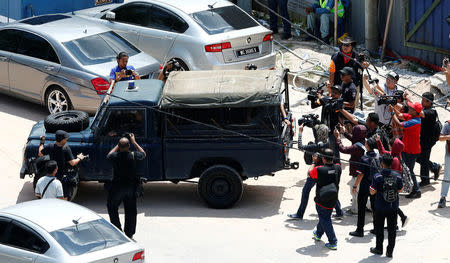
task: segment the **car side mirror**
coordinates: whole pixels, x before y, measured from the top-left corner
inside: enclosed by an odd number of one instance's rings
[[[107,20],[111,21],[115,20],[116,15],[115,14],[115,13],[110,11],[106,13],[105,18]]]

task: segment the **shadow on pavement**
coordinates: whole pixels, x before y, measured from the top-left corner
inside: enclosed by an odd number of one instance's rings
[[[437,205],[438,202],[432,205],[437,209],[427,211],[429,212],[429,213],[435,216],[446,218],[450,218],[450,207],[441,208],[437,208]],[[448,201],[447,203],[449,203]]]
[[[371,262],[382,263],[389,262],[393,259],[391,258],[386,257],[379,255],[372,255],[368,257],[359,261],[359,263],[373,263]],[[370,253],[369,250],[368,253]]]
[[[43,120],[48,114],[45,109],[45,108],[38,104],[33,103],[26,101],[10,96],[2,94],[0,97],[0,112],[2,112],[13,115],[30,120],[35,121]]]
[[[213,209],[206,206],[197,194],[197,184],[185,183],[180,183],[177,185],[170,183],[148,183],[144,185],[144,197],[138,199],[138,213],[144,213],[145,216],[158,217],[207,217],[230,218],[263,218],[279,214],[280,205],[284,192],[285,188],[277,186],[251,185],[244,185],[244,192],[241,200],[235,206],[230,209]],[[78,194],[74,202],[102,214],[107,214],[106,204],[107,196],[106,192],[103,188],[103,184],[91,182],[85,182],[80,185]]]
[[[20,203],[27,201],[35,200],[36,198],[34,194],[33,185],[31,181],[26,181],[23,185],[22,189],[21,190],[18,195],[18,197],[15,204]]]
[[[311,242],[314,242],[314,244],[304,247],[297,249],[296,252],[301,255],[307,255],[313,257],[326,257],[330,251],[330,250],[323,245],[326,244],[322,241],[313,241],[311,238]]]

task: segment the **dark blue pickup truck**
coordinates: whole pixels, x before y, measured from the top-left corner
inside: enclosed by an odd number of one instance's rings
[[[143,80],[135,81],[134,88],[129,88],[128,82],[118,82],[112,93],[105,96],[99,107],[95,116],[90,118],[76,112],[66,112],[52,117],[52,122],[40,121],[33,126],[25,147],[21,178],[35,173],[30,161],[37,156],[40,136],[45,135],[47,141],[54,141],[54,130],[63,129],[70,132],[68,143],[75,155],[81,152],[89,155],[90,160],[81,162],[79,169],[79,180],[105,182],[112,179],[112,167],[106,158],[107,153],[117,144],[120,137],[127,133],[134,133],[137,141],[147,153],[147,157],[138,168],[139,175],[149,181],[168,181],[177,182],[199,177],[198,191],[202,199],[210,206],[216,208],[230,207],[240,199],[243,191],[242,181],[249,178],[272,174],[282,169],[298,168],[298,163],[291,163],[288,157],[294,134],[294,125],[285,125],[281,111],[283,107],[291,123],[295,122],[289,110],[289,98],[286,72],[268,71],[195,71],[191,72],[173,72],[165,84],[158,80]]]

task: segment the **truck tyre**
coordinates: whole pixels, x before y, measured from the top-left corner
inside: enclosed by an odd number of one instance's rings
[[[63,130],[67,132],[77,132],[85,130],[89,125],[89,115],[85,112],[81,111],[77,111],[67,111],[55,113],[47,116],[44,121],[44,125],[47,132],[53,133],[59,130]]]
[[[205,170],[200,177],[198,185],[198,192],[200,196],[206,203],[209,207],[221,209],[228,208],[232,206],[241,199],[243,191],[243,186],[242,179],[238,172],[229,166],[223,165],[214,165]]]

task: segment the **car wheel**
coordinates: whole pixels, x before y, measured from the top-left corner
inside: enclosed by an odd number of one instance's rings
[[[189,71],[189,69],[187,65],[180,59],[174,58],[176,59],[172,59],[174,60],[180,64],[181,68],[179,71]]]
[[[242,198],[243,186],[242,179],[238,172],[229,166],[221,165],[216,165],[207,169],[201,174],[198,185],[198,192],[201,198],[205,201],[207,205],[213,208],[220,208],[218,209],[228,208],[232,206]]]
[[[59,112],[67,111],[73,109],[70,99],[66,92],[62,89],[58,87],[52,87],[46,92],[45,101],[46,106],[49,113],[51,114]]]
[[[44,121],[44,126],[47,132],[52,133],[58,130],[63,130],[67,132],[77,132],[82,131],[89,127],[89,116],[86,112],[80,111],[63,111],[65,112],[60,112],[53,114],[48,115]]]

